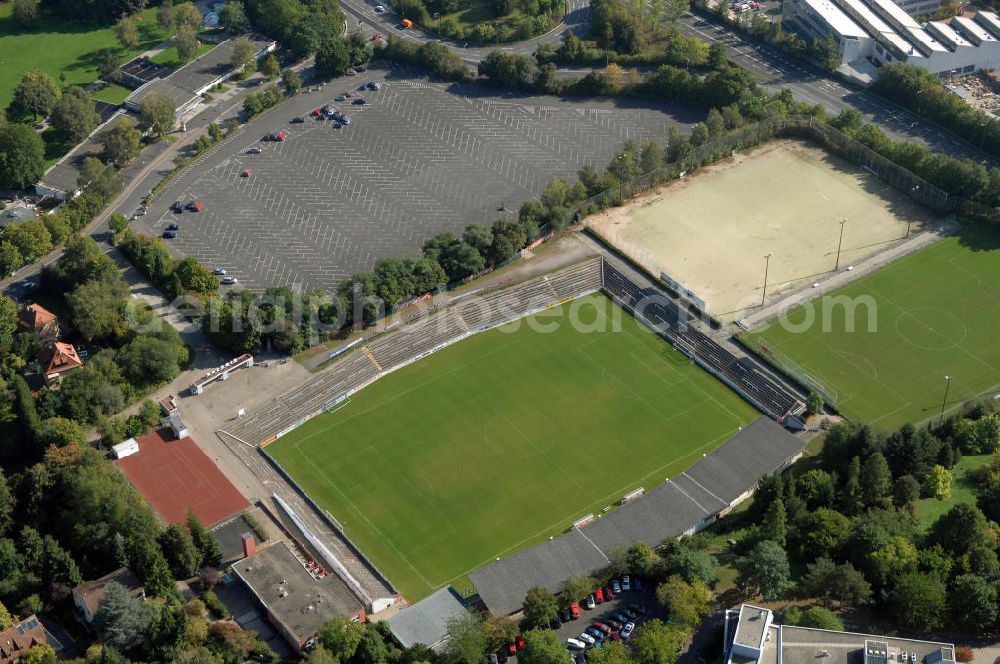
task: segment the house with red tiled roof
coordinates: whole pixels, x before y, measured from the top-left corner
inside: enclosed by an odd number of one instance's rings
[[[47,383],[58,382],[64,373],[83,366],[83,362],[75,348],[69,343],[53,341],[40,358],[45,368],[44,372]]]
[[[18,324],[20,330],[34,333],[40,340],[53,340],[58,338],[60,333],[58,317],[41,306],[33,303],[29,305],[19,312]]]
[[[145,599],[145,593],[144,588],[137,576],[128,567],[122,567],[98,579],[91,581],[85,581],[72,590],[77,619],[87,625],[91,624],[98,613],[106,586],[112,582],[117,583],[124,587],[130,597],[135,598]]]
[[[28,650],[33,646],[44,645],[47,641],[43,627],[35,615],[30,615],[24,620],[13,625],[9,628],[0,632],[0,664],[13,664]]]

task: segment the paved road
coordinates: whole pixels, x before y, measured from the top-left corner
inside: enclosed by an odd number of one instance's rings
[[[857,108],[868,121],[878,123],[888,135],[894,139],[914,141],[925,145],[934,151],[971,159],[993,165],[994,160],[980,150],[939,127],[866,91],[842,83],[810,64],[787,55],[770,45],[753,40],[711,18],[688,12],[680,23],[687,35],[726,45],[731,60],[753,73],[766,91],[773,93],[789,88],[798,100],[823,106],[831,115],[851,106]]]

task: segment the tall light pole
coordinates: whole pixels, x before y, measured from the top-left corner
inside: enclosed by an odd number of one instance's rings
[[[842,246],[842,242],[844,230],[844,228],[848,220],[845,218],[839,222],[840,224],[840,233],[839,237],[837,254],[836,258],[835,271],[839,270],[839,264]]]
[[[624,154],[621,154],[616,157],[619,163],[619,175],[618,173],[619,181],[619,201],[624,204],[623,187],[623,174],[622,169],[621,162],[624,158]]]
[[[908,217],[907,222],[906,233],[905,238],[909,238],[912,221],[912,217]],[[915,185],[911,190],[911,198],[915,198],[920,188],[920,185]]]
[[[952,379],[951,375],[945,375],[946,385],[940,413],[940,419],[939,423],[943,422],[943,418],[945,409],[947,402],[950,386]]]
[[[765,269],[763,287],[761,306],[763,307],[765,303],[766,297],[766,291],[768,279],[769,266],[769,262],[774,252],[770,252],[764,255],[765,261]]]

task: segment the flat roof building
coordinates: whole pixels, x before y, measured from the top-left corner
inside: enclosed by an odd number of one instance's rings
[[[311,646],[316,636],[325,623],[337,617],[348,616],[358,620],[365,620],[365,609],[336,574],[321,574],[313,572],[284,542],[279,541],[265,548],[259,548],[254,555],[233,564],[232,569],[255,597],[265,611],[269,620],[295,650],[300,651]]]
[[[775,624],[774,615],[769,609],[743,604],[740,608],[734,630],[730,620],[726,621],[728,653],[726,664],[815,664],[820,659],[826,664],[954,664],[954,645],[946,643]]]

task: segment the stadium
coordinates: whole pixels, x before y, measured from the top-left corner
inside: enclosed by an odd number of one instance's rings
[[[345,541],[338,555],[348,571],[414,601],[450,584],[469,592],[467,577],[480,567],[500,565],[493,578],[506,578],[501,564],[545,545],[578,546],[564,539],[576,532],[598,532],[600,523],[574,529],[579,520],[612,523],[611,514],[628,514],[631,505],[667,500],[662,509],[677,514],[668,524],[644,517],[643,532],[621,528],[608,540],[624,545],[643,538],[655,543],[697,527],[751,488],[759,476],[786,463],[801,442],[775,424],[761,436],[758,472],[744,470],[724,452],[741,447],[727,442],[761,428],[761,412],[781,422],[802,410],[802,395],[760,364],[719,344],[697,326],[687,310],[641,275],[610,256],[598,256],[512,286],[488,290],[353,347],[307,385],[234,424],[225,434],[248,444],[266,447],[265,455],[323,513]],[[681,478],[704,462],[713,470],[705,477],[726,477],[724,484],[701,485]],[[559,585],[561,573],[592,572],[590,560],[578,556],[567,570],[554,570],[545,583]],[[648,494],[623,507],[614,507],[637,488]]]

